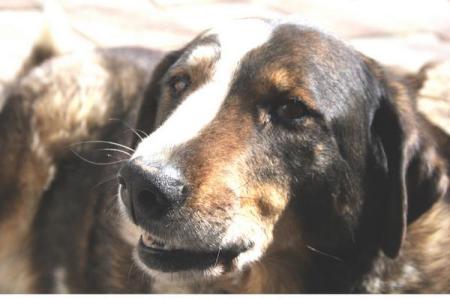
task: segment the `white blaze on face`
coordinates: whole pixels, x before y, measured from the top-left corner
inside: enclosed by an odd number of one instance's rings
[[[213,73],[210,80],[193,92],[182,102],[161,127],[140,143],[132,158],[144,156],[150,159],[164,162],[168,160],[174,148],[194,138],[214,119],[222,105],[229,91],[230,84],[239,67],[241,59],[250,51],[260,46],[269,40],[272,32],[272,25],[261,20],[253,19],[248,19],[225,24],[209,31],[204,35],[216,35],[220,45],[202,45],[193,50],[186,62],[193,64],[201,58],[221,57],[215,63]]]

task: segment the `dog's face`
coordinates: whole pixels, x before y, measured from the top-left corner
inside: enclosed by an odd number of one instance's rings
[[[303,25],[276,23],[260,20],[241,20],[216,29],[206,31],[181,50],[170,54],[155,73],[153,87],[159,98],[155,131],[139,143],[133,156],[120,173],[120,201],[130,217],[144,232],[137,248],[137,261],[151,272],[174,279],[194,280],[209,278],[237,270],[272,253],[292,251],[307,255],[308,249],[315,248],[336,256],[354,244],[364,225],[360,219],[369,205],[375,218],[385,202],[366,203],[367,198],[387,195],[376,186],[386,178],[388,149],[386,153],[373,127],[380,101],[380,87],[362,56],[333,37]]]

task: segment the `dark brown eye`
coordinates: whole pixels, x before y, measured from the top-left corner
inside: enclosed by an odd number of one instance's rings
[[[188,77],[186,76],[173,76],[169,81],[169,85],[171,92],[173,96],[178,96],[182,94],[188,87],[190,85],[190,81]]]
[[[276,116],[282,120],[292,121],[302,117],[305,113],[306,109],[303,103],[296,98],[289,98],[286,102],[277,107],[276,112]]]

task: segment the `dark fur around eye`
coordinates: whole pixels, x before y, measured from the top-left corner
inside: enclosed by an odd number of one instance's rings
[[[287,120],[294,120],[302,117],[305,113],[306,112],[305,107],[301,102],[296,99],[290,99],[289,101],[277,107],[276,112],[277,116],[280,118]]]
[[[308,112],[306,106],[296,97],[287,97],[286,99],[281,101],[277,101],[276,105],[272,106],[271,113],[272,120],[276,122],[280,122],[286,125],[293,125],[305,116]]]
[[[176,75],[169,79],[168,83],[172,96],[180,96],[190,85],[190,78],[186,75]]]

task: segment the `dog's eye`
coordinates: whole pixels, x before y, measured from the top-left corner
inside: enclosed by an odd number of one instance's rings
[[[187,89],[190,84],[190,80],[189,77],[182,75],[172,77],[169,81],[169,85],[172,95],[177,96],[181,94]]]
[[[277,107],[276,112],[276,116],[281,119],[284,120],[290,121],[295,120],[302,117],[305,113],[306,109],[304,105],[298,98],[293,97],[291,98],[290,98],[284,103]]]

